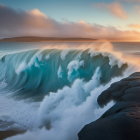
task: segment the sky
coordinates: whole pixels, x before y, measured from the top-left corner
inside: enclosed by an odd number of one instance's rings
[[[27,35],[54,36],[64,37],[68,36],[69,37],[83,37],[102,38],[106,39],[110,38],[123,39],[129,39],[129,38],[133,39],[140,40],[139,33],[140,35],[140,0],[0,0],[0,37],[6,37]],[[117,33],[120,37],[116,37]]]

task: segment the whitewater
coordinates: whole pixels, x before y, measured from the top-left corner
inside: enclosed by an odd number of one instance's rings
[[[100,108],[97,102],[98,96],[113,83],[122,79],[123,78],[128,76],[134,72],[139,70],[139,55],[135,54],[138,50],[130,49],[126,49],[130,52],[125,52],[125,49],[119,49],[120,45],[118,43],[118,49],[115,48],[115,44],[109,42],[83,43],[54,43],[13,43],[0,43],[0,131],[15,130],[20,130],[25,132],[5,139],[8,140],[78,140],[77,134],[85,125],[96,120],[108,109],[116,103],[112,100],[107,106]]]

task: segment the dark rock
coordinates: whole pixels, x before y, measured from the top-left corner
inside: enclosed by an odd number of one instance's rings
[[[9,122],[1,120],[0,121],[0,128],[2,128],[0,131],[0,140],[3,140],[9,137],[14,136],[20,134],[22,134],[26,132],[26,130],[24,130],[17,128],[8,129],[9,130],[7,130],[3,128],[8,128],[9,125],[9,128],[11,127],[10,126],[14,125],[15,122]]]
[[[14,136],[16,135],[25,133],[25,131],[17,130],[7,130],[3,131],[0,131],[0,140],[3,140],[9,137]]]
[[[105,106],[108,102],[112,100],[116,101],[116,104],[106,112],[97,120],[87,125],[82,129],[78,135],[79,136],[79,140],[140,140],[140,73],[135,73],[126,78],[113,84],[105,91],[98,97],[98,102],[101,107]]]
[[[100,106],[103,106],[107,104],[110,100],[121,101],[131,101],[129,97],[128,99],[127,96],[129,96],[130,97],[130,93],[132,94],[131,97],[133,98],[140,98],[138,93],[140,93],[140,73],[135,73],[129,76],[129,77],[122,80],[111,85],[110,88],[103,92],[98,98],[98,102]]]

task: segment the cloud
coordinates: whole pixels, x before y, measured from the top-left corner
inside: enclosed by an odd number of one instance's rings
[[[114,27],[110,27],[103,26],[96,24],[90,24],[84,21],[74,22],[68,22],[70,21],[64,22],[59,22],[49,17],[40,11],[41,10],[36,9],[29,11],[25,11],[19,10],[17,11],[11,8],[4,6],[0,6],[0,37],[4,37],[23,36],[39,36],[60,37],[81,37],[101,39],[131,39],[140,40],[140,33],[135,31],[123,31],[119,30]]]
[[[136,1],[136,3],[139,2],[140,2],[140,0],[118,0],[122,2],[125,1],[123,2],[128,2],[135,3]]]
[[[111,14],[115,14],[114,15],[119,17],[123,19],[126,19],[128,17],[127,14],[121,5],[122,4],[116,3],[112,3],[108,5],[109,10],[113,13]]]
[[[136,29],[140,29],[140,24],[132,24],[128,25],[128,27]]]
[[[119,18],[124,19],[128,18],[128,16],[126,12],[121,4],[117,2],[112,2],[114,3],[97,3],[93,6],[97,6],[96,7],[105,9],[113,15]]]
[[[28,13],[32,15],[45,17],[47,16],[38,9],[34,9],[28,12]]]
[[[140,16],[140,6],[138,5],[137,4],[134,8],[136,13],[138,13]]]

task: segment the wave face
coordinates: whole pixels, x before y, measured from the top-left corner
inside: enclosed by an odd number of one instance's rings
[[[117,60],[112,56],[108,54],[96,53],[92,52],[89,50],[68,50],[48,49],[45,50],[33,50],[17,53],[6,55],[1,58],[0,65],[0,71],[1,75],[0,80],[1,82],[5,82],[7,84],[6,89],[2,90],[8,90],[14,92],[14,95],[20,97],[25,98],[30,97],[38,99],[42,99],[43,97],[51,92],[55,92],[59,89],[61,89],[65,86],[71,86],[73,82],[77,79],[82,79],[86,82],[92,79],[92,77],[98,67],[100,74],[100,84],[104,84],[110,81],[114,77],[121,75],[123,71],[127,68],[127,64],[122,64],[120,65],[118,60]]]
[[[1,57],[0,62],[0,131],[11,130],[15,129],[28,131],[24,134],[8,138],[5,140],[28,140],[26,139],[35,140],[77,140],[77,134],[84,125],[97,119],[108,109],[115,103],[113,102],[109,103],[106,107],[100,108],[97,102],[97,97],[114,82],[119,80],[128,74],[127,71],[129,67],[128,63],[124,63],[112,53],[87,49],[68,49],[65,48],[61,49],[33,49],[26,51],[13,52],[8,54],[0,54]]]

